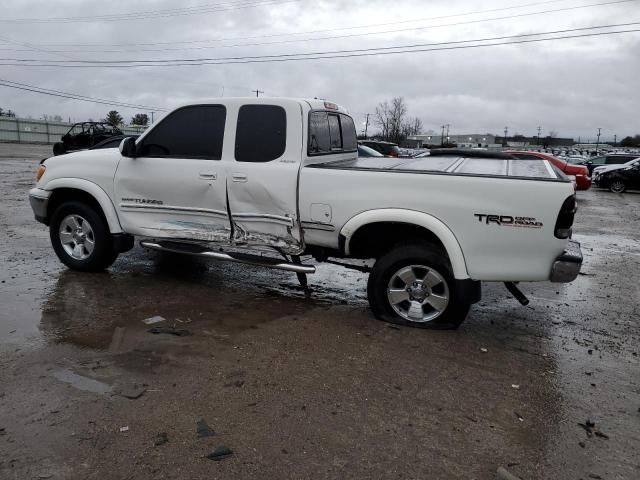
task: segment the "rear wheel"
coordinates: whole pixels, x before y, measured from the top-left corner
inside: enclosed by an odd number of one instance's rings
[[[449,263],[444,255],[434,247],[417,244],[397,246],[377,261],[370,275],[368,283],[368,296],[371,309],[377,318],[391,323],[422,328],[434,328],[438,329],[457,328],[465,319],[471,304],[460,297]]]
[[[625,183],[622,179],[616,178],[610,182],[609,188],[611,192],[616,193],[623,193],[626,189],[626,185]]]
[[[50,236],[53,247],[59,259],[71,269],[82,271],[101,271],[111,265],[119,255],[114,251],[112,242],[106,222],[93,208],[83,203],[74,201],[61,204],[53,214],[50,226]]]

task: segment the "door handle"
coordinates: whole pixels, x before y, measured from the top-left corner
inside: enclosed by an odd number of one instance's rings
[[[248,178],[246,174],[242,173],[232,173],[232,181],[235,182],[247,182]]]
[[[216,180],[217,178],[217,173],[213,172],[203,172],[199,173],[199,179],[210,180]]]

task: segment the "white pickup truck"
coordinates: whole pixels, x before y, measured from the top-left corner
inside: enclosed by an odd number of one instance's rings
[[[53,248],[62,262],[74,270],[93,271],[108,268],[120,253],[133,248],[135,235],[146,248],[266,266],[296,272],[306,290],[306,274],[315,272],[315,266],[301,263],[301,255],[354,267],[350,259],[375,259],[368,281],[368,297],[373,314],[382,320],[419,327],[455,328],[465,319],[471,304],[480,300],[480,281],[504,282],[521,302],[527,301],[514,284],[520,281],[570,282],[577,277],[582,261],[579,243],[570,240],[576,205],[572,183],[545,160],[519,160],[487,153],[435,152],[424,158],[358,158],[355,124],[344,108],[322,100],[225,98],[185,105],[172,111],[136,140],[126,137],[118,148],[84,151],[46,159],[39,167],[36,186],[29,193],[36,219],[49,226]]]

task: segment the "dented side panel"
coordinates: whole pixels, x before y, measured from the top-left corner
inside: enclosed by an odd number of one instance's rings
[[[285,253],[294,255],[302,252],[304,248],[298,213],[298,182],[301,159],[303,131],[303,112],[299,102],[278,100],[278,104],[285,109],[287,121],[285,152],[278,158],[266,163],[236,161],[232,148],[226,148],[235,145],[235,128],[228,129],[229,134],[223,156],[226,160],[227,172],[228,204],[233,224],[233,234],[232,243],[237,246],[276,248]],[[236,123],[239,109],[227,108],[227,116]]]
[[[115,175],[115,204],[124,230],[130,234],[160,238],[189,239],[228,244],[230,240],[231,230],[226,204],[226,183],[223,169],[217,160],[142,157],[133,159],[122,157]]]

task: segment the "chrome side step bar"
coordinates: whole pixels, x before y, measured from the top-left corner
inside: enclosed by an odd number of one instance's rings
[[[315,266],[284,262],[278,259],[249,254],[229,253],[213,251],[197,245],[177,242],[172,242],[162,241],[156,242],[147,240],[143,240],[139,242],[142,247],[153,250],[185,254],[224,261],[228,261],[247,264],[305,274],[312,274],[316,272]]]

